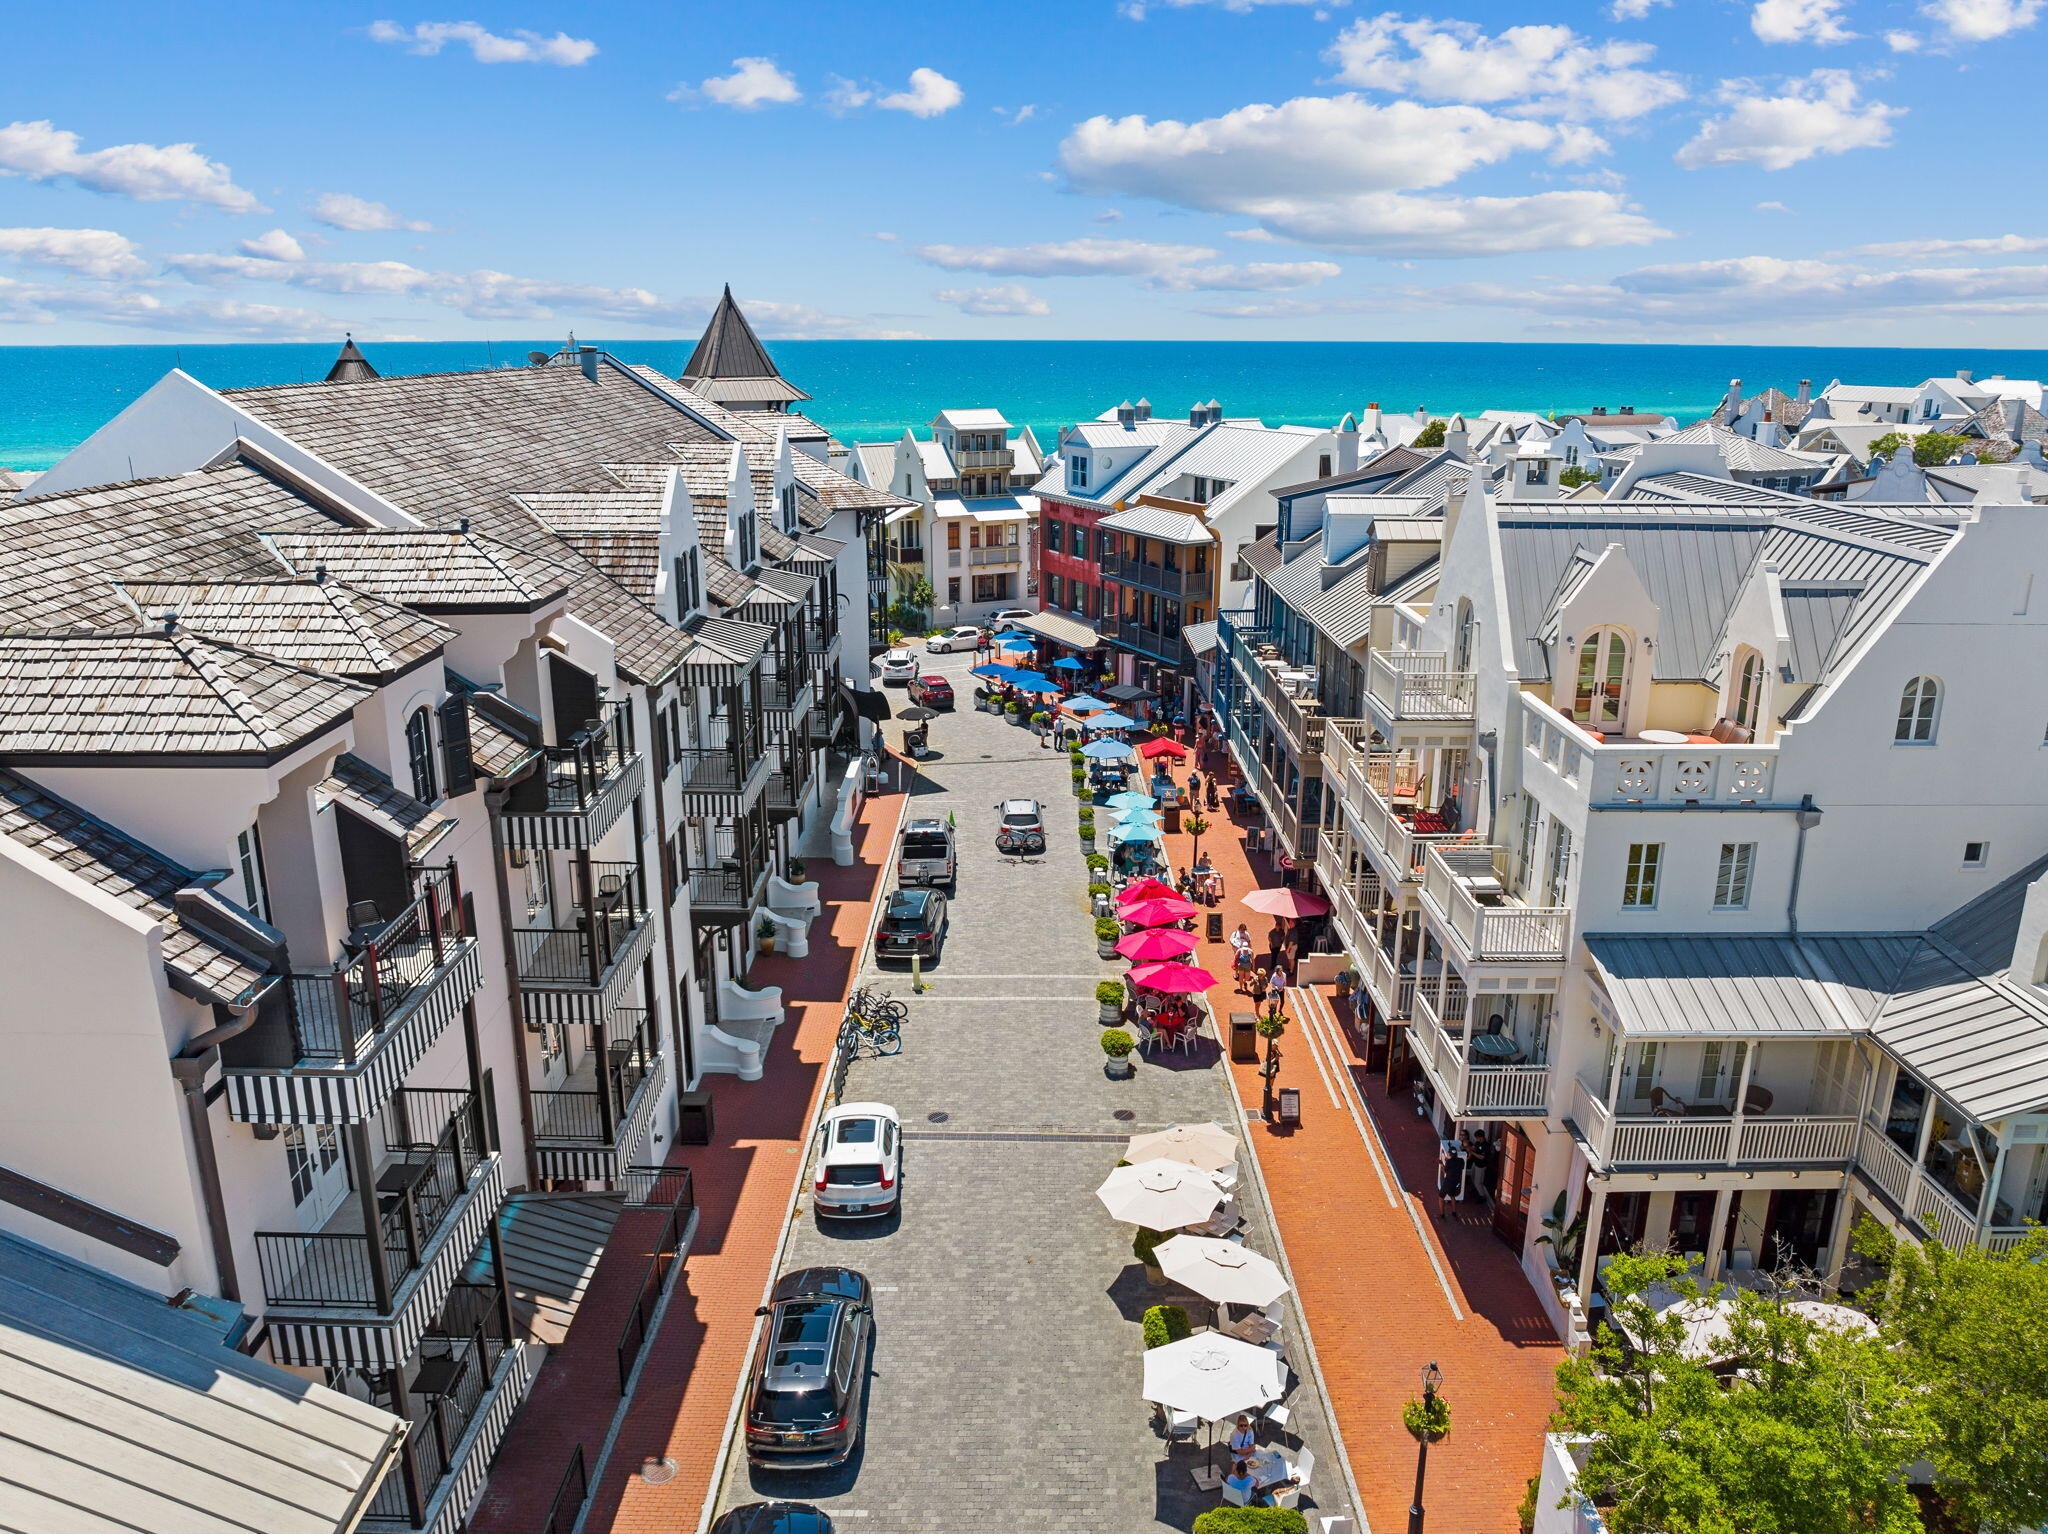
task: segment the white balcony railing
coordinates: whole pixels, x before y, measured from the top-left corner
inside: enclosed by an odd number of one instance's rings
[[[1534,907],[1521,904],[1507,895],[1508,855],[1504,848],[1437,842],[1425,848],[1422,896],[1472,959],[1509,962],[1562,961],[1572,913],[1568,907]]]
[[[1977,1216],[1931,1179],[1923,1175],[1917,1180],[1908,1204],[1908,1215],[1916,1225],[1923,1225],[1926,1217],[1932,1215],[1934,1219],[1934,1234],[1944,1245],[1955,1248],[1971,1244],[1976,1238]]]
[[[1914,1177],[1914,1164],[1911,1158],[1875,1125],[1865,1122],[1860,1125],[1857,1153],[1857,1168],[1864,1179],[1888,1197],[1901,1211],[1907,1207],[1909,1191]]]
[[[1410,1032],[1416,1052],[1424,1061],[1447,1111],[1454,1117],[1540,1117],[1547,1109],[1550,1071],[1546,1065],[1498,1065],[1472,1064],[1462,1031],[1470,1000],[1463,990],[1448,993],[1441,1005],[1449,1017],[1442,1017],[1426,986],[1413,992]]]
[[[1847,1163],[1857,1155],[1859,1121],[1852,1117],[1827,1115],[1751,1115],[1738,1122],[1731,1116],[1616,1116],[1598,1092],[1581,1078],[1574,1082],[1572,1115],[1599,1165],[1609,1169],[1624,1167],[1717,1166]]]
[[[1373,703],[1392,720],[1431,723],[1469,722],[1473,716],[1473,673],[1449,669],[1449,657],[1442,652],[1372,650],[1368,655],[1367,692]]]
[[[1668,745],[1633,739],[1598,740],[1532,693],[1518,694],[1523,717],[1522,741],[1527,756],[1567,783],[1581,785],[1591,804],[1736,805],[1767,803],[1772,799],[1778,752],[1776,745],[1735,745],[1702,741]]]

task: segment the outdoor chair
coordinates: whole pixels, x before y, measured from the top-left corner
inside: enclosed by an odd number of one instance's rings
[[[1650,1094],[1650,1101],[1653,1114],[1668,1116],[1682,1116],[1686,1111],[1688,1105],[1685,1101],[1659,1087],[1652,1087]]]
[[[1223,1502],[1228,1505],[1237,1506],[1248,1506],[1250,1493],[1245,1490],[1232,1486],[1226,1481],[1223,1486],[1221,1493]]]
[[[1266,1407],[1262,1415],[1263,1420],[1279,1432],[1286,1433],[1291,1416],[1291,1410],[1283,1404],[1276,1402]]]
[[[1171,1440],[1192,1440],[1200,1428],[1200,1417],[1190,1413],[1168,1413],[1166,1419],[1166,1435]]]
[[[1744,1098],[1744,1113],[1760,1115],[1768,1113],[1774,1101],[1774,1094],[1769,1088],[1753,1084],[1747,1088]]]
[[[349,928],[354,929],[370,926],[382,920],[378,904],[373,900],[360,900],[349,904],[346,909],[346,922]]]

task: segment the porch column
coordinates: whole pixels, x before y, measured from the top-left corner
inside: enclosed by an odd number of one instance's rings
[[[1724,1186],[1717,1191],[1707,1247],[1703,1281],[1710,1284],[1718,1280],[1722,1270],[1726,1240],[1726,1230],[1732,1200],[1736,1190],[1732,1187]]]
[[[598,909],[598,896],[589,849],[585,846],[575,850],[575,865],[584,901],[584,920],[588,981],[594,987],[601,979],[603,964],[600,954],[600,933],[605,922]]]
[[[359,1121],[346,1126],[345,1135],[349,1170],[359,1203],[363,1225],[369,1272],[377,1308],[380,1313],[389,1314],[393,1307],[393,1287],[382,1229],[376,1181],[376,1170],[370,1147],[367,1123]]]
[[[1731,1132],[1729,1144],[1729,1165],[1736,1165],[1742,1158],[1747,1092],[1752,1078],[1754,1062],[1761,1046],[1757,1042],[1745,1041],[1741,1045],[1743,1057],[1731,1113]]]
[[[1914,1221],[1914,1207],[1918,1190],[1925,1177],[1924,1166],[1936,1114],[1936,1096],[1929,1085],[1927,1099],[1923,1106],[1922,1117],[1913,1160],[1913,1167],[1905,1195],[1905,1212],[1908,1226],[1916,1235],[1924,1237],[1926,1231]]]
[[[499,1147],[499,1134],[494,1115],[488,1111],[483,1087],[478,1020],[473,996],[462,1007],[462,1030],[469,1088],[483,1126],[484,1148],[495,1152]]]
[[[2000,1135],[1997,1153],[1985,1187],[1980,1197],[1975,1232],[1977,1242],[1982,1243],[1995,1212],[1999,1188],[2007,1161],[2012,1131],[2009,1120]]]
[[[599,1008],[590,1030],[595,1065],[600,1131],[605,1143],[613,1143],[618,1107],[614,1093],[614,1084],[611,1066],[610,1031],[605,1010]]]
[[[502,1211],[499,1216],[494,1216],[488,1238],[490,1245],[493,1274],[497,1289],[497,1302],[498,1318],[508,1345],[518,1338],[511,1291],[502,1246]]]
[[[1597,1262],[1607,1192],[1604,1182],[1596,1181],[1591,1186],[1577,1285],[1581,1306],[1590,1312],[1590,1304],[1598,1271]]]
[[[399,1456],[399,1469],[409,1517],[414,1527],[423,1525],[426,1502],[426,1489],[413,1448],[413,1438],[427,1429],[427,1424],[414,1419],[407,1407],[403,1368],[387,1371],[384,1376],[385,1388],[391,1399],[391,1410],[413,1424]]]
[[[1849,1182],[1846,1178],[1837,1195],[1837,1200],[1828,1240],[1828,1262],[1824,1282],[1829,1293],[1838,1292],[1842,1270],[1846,1260],[1849,1230],[1849,1217],[1853,1199]]]

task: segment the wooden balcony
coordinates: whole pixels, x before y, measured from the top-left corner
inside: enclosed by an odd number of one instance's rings
[[[291,974],[263,1005],[255,1025],[222,1048],[230,1118],[260,1124],[351,1123],[369,1120],[482,983],[478,950],[454,865],[420,872],[415,900],[389,920],[365,921],[331,970]]]
[[[1448,936],[1459,956],[1472,962],[1525,963],[1563,962],[1573,914],[1568,907],[1531,907],[1509,894],[1509,855],[1505,849],[1459,841],[1438,841],[1426,847],[1422,894],[1424,908]]]
[[[1156,560],[1145,560],[1113,552],[1101,559],[1101,571],[1105,578],[1136,588],[1161,594],[1186,602],[1206,600],[1213,589],[1213,573],[1206,568],[1197,570],[1171,568]]]
[[[1442,652],[1372,650],[1368,656],[1366,690],[1368,702],[1384,725],[1454,726],[1472,723],[1474,703],[1474,675],[1468,671],[1451,671],[1448,656]]]
[[[640,792],[645,778],[644,760],[634,744],[630,703],[605,704],[603,714],[561,746],[543,747],[541,768],[511,789],[503,819],[505,845],[519,849],[580,848],[595,846],[616,823]]]
[[[1617,1115],[1598,1090],[1581,1078],[1574,1081],[1570,1117],[1573,1130],[1596,1169],[1605,1171],[1746,1166],[1846,1166],[1857,1157],[1859,1122],[1854,1116],[1689,1111],[1681,1115]]]

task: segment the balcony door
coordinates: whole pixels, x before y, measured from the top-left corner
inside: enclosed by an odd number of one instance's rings
[[[292,1126],[285,1127],[283,1137],[297,1226],[308,1232],[320,1230],[340,1207],[351,1189],[339,1128],[332,1126]]]
[[[1612,1106],[1618,1113],[1629,1114],[1648,1113],[1651,1109],[1651,1092],[1659,1085],[1658,1073],[1663,1046],[1655,1040],[1627,1045],[1624,1055],[1618,1102]]]

